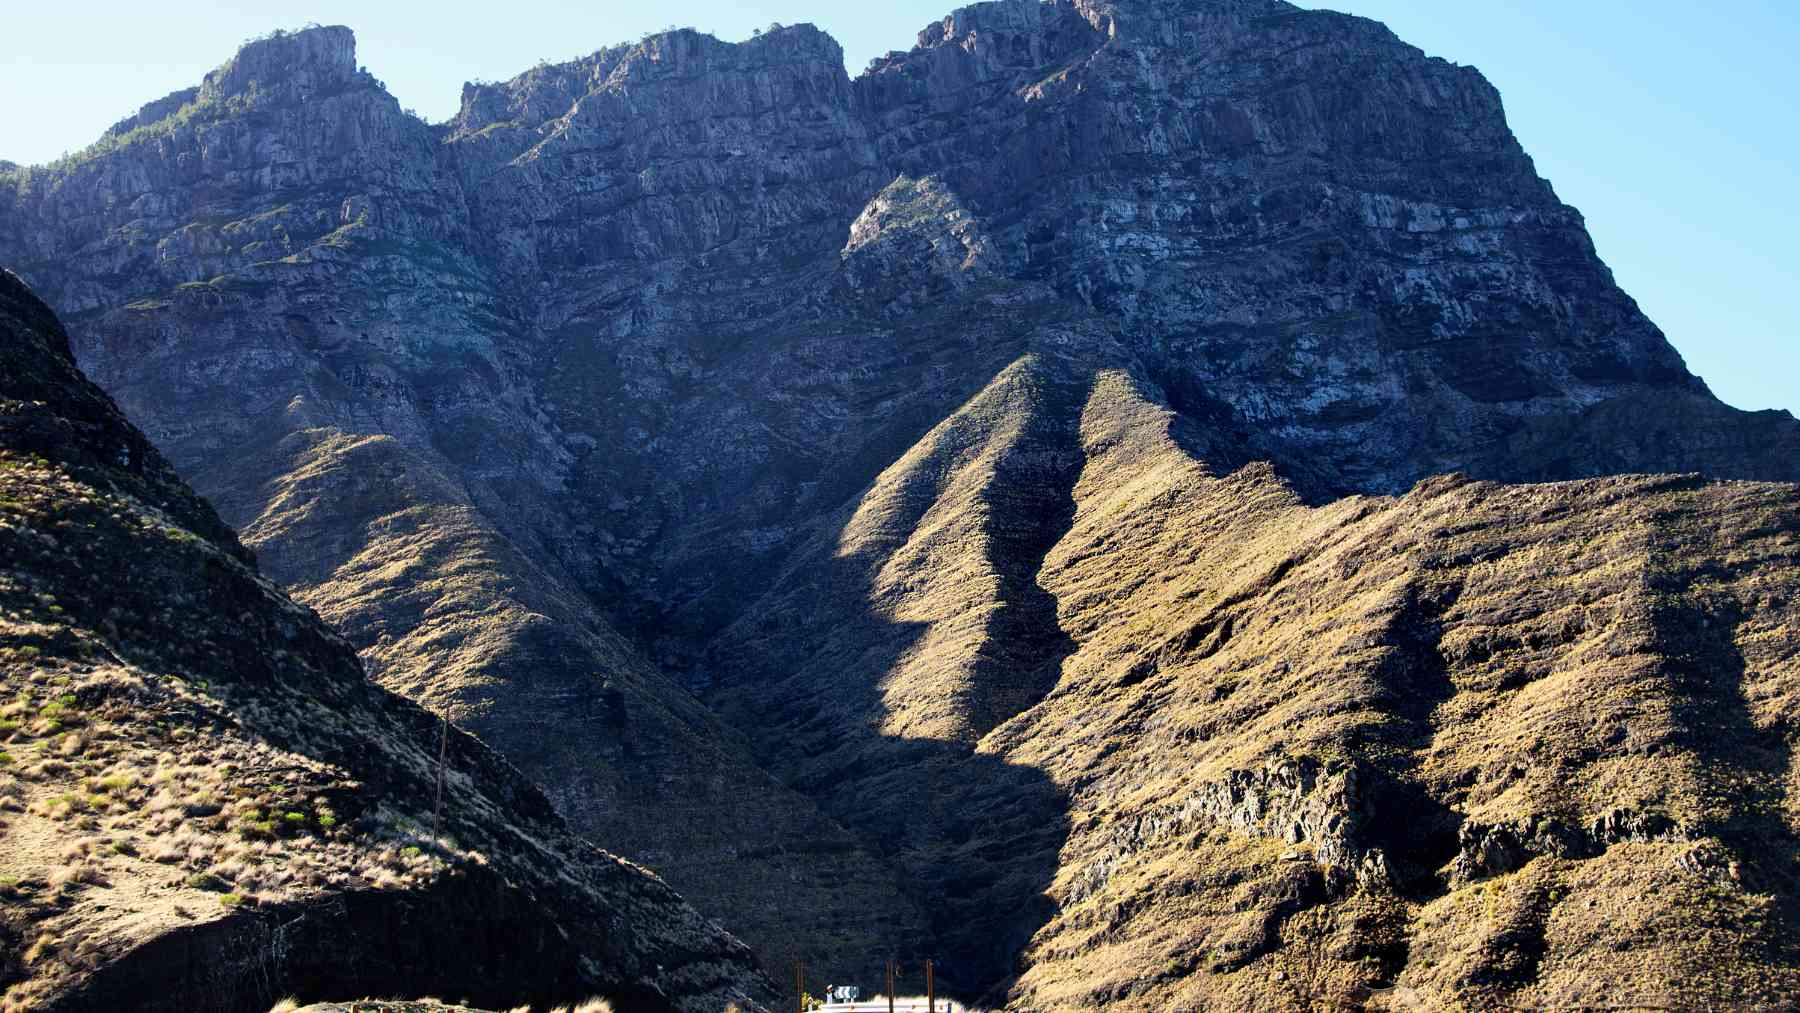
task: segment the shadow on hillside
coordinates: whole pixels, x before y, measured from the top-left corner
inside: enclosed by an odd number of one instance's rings
[[[901,550],[893,540],[870,552],[846,556],[835,551],[866,491],[825,527],[809,551],[830,557],[823,577],[804,567],[758,603],[752,629],[740,628],[732,639],[736,657],[712,659],[735,672],[726,684],[726,707],[743,727],[760,729],[765,762],[895,871],[898,888],[926,915],[925,936],[906,942],[897,953],[821,953],[808,956],[809,988],[846,980],[877,987],[886,957],[902,961],[904,991],[923,992],[922,960],[935,960],[938,995],[973,1002],[1002,1000],[1018,972],[1018,955],[1056,911],[1049,894],[1069,830],[1065,793],[1042,771],[978,751],[976,742],[884,733],[889,682],[921,650],[957,651],[959,677],[931,702],[954,712],[980,737],[1035,706],[1053,689],[1075,644],[1058,623],[1056,598],[1037,582],[1045,558],[1074,522],[1074,484],[1080,473],[1079,420],[1092,376],[1051,365],[1033,376],[1032,412],[1021,437],[1000,454],[982,495],[983,575],[961,579],[991,580],[999,607],[976,623],[958,626],[964,615],[932,622],[897,620],[882,607],[878,574]],[[925,467],[926,477],[904,486],[891,530],[918,532],[950,484],[950,476]],[[926,643],[938,623],[962,634],[979,627],[974,643],[951,635],[948,648]]]
[[[1743,887],[1770,900],[1774,918],[1765,923],[1756,943],[1771,949],[1771,962],[1788,967],[1800,961],[1800,869],[1795,865],[1800,841],[1784,817],[1794,755],[1780,727],[1757,725],[1748,693],[1746,660],[1737,641],[1738,630],[1749,619],[1738,601],[1714,611],[1701,602],[1694,588],[1716,576],[1700,572],[1674,572],[1653,576],[1663,594],[1656,599],[1651,617],[1659,654],[1669,659],[1672,678],[1684,692],[1677,697],[1677,712],[1685,727],[1685,744],[1699,755],[1721,797],[1707,800],[1715,832],[1741,866]]]
[[[832,981],[877,984],[884,959],[895,957],[915,972],[925,958],[935,960],[939,994],[969,1001],[1003,993],[1015,975],[1017,955],[1055,912],[1049,893],[1068,830],[1067,800],[1044,772],[978,752],[968,743],[881,735],[872,722],[848,728],[834,719],[839,707],[765,685],[759,688],[765,703],[753,720],[777,733],[785,748],[770,749],[771,765],[894,872],[899,891],[925,913],[927,937],[904,942],[895,953],[820,953],[806,955],[813,986]],[[843,671],[889,673],[928,630],[926,623],[890,623],[882,632],[880,648],[864,653]],[[1064,638],[1040,664],[1052,673],[1072,646]],[[880,920],[882,913],[848,911],[843,917]],[[791,980],[785,969],[770,969],[777,981]]]

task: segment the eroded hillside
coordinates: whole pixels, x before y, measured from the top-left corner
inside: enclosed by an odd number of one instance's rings
[[[285,994],[322,998],[436,992],[483,997],[494,1005],[612,996],[621,1009],[707,1011],[766,994],[748,949],[699,915],[658,879],[576,837],[519,771],[460,730],[443,733],[433,714],[367,682],[350,645],[264,579],[231,533],[73,364],[62,327],[13,275],[0,272],[0,726],[0,980],[7,1010],[262,1010]]]
[[[337,27],[253,42],[195,89],[152,104],[67,163],[0,175],[0,252],[69,316],[77,355],[284,584],[341,630],[384,685],[455,713],[535,779],[580,832],[657,870],[776,965],[805,955],[819,975],[873,979],[884,955],[938,956],[946,988],[1028,1009],[1318,1002],[1390,985],[1430,1002],[1572,1001],[1578,989],[1642,987],[1700,1003],[1789,996],[1787,782],[1793,486],[1800,477],[1800,427],[1787,413],[1740,413],[1718,402],[1623,291],[1507,127],[1498,93],[1472,69],[1423,55],[1374,22],[1267,0],[1012,0],[960,9],[852,79],[830,37],[799,25],[733,44],[681,30],[464,90],[460,114],[435,127],[403,114]]]
[[[948,920],[974,923],[969,939],[1027,940],[1009,1009],[1317,1008],[1355,1000],[1418,1008],[1560,1008],[1600,1003],[1781,1009],[1800,995],[1792,937],[1796,908],[1791,696],[1800,673],[1800,498],[1795,487],[1666,475],[1513,486],[1450,477],[1429,480],[1400,498],[1351,497],[1311,507],[1266,464],[1216,468],[1195,435],[1130,368],[1079,370],[1045,356],[1022,361],[897,464],[723,640],[720,656],[755,660],[718,699],[745,724],[774,729],[768,762],[870,836],[905,840],[895,857],[913,877],[950,876]],[[1056,515],[1006,492],[1022,486],[1066,489],[1071,505],[1055,540],[1023,575],[1006,539]],[[936,820],[916,820],[919,798],[931,798]]]

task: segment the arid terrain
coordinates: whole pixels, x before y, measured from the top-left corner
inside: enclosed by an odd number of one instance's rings
[[[704,920],[661,881],[573,835],[536,788],[479,742],[368,681],[349,644],[259,575],[247,551],[71,362],[66,332],[12,274],[0,273],[0,664],[7,685],[0,727],[0,975],[6,1011],[265,1009],[286,993],[408,993],[420,967],[432,967],[435,986],[497,1001],[616,995],[623,1008],[714,1013],[730,1001],[768,993],[745,946]]]
[[[609,910],[606,889],[661,898],[625,921],[652,946],[691,931],[697,971],[670,962],[605,963],[557,996],[478,996],[481,1005],[574,1000],[659,963],[680,1003],[786,983],[879,980],[883,961],[935,959],[944,995],[1021,1013],[1079,1009],[1785,1008],[1799,1003],[1800,422],[1785,412],[1744,413],[1723,405],[1595,254],[1579,212],[1563,203],[1508,129],[1499,92],[1375,23],[1272,0],[1001,0],[954,12],[850,76],[840,47],[812,25],[777,27],[741,43],[667,31],[498,82],[469,83],[451,121],[431,125],[401,110],[346,26],[279,33],[247,44],[194,87],[148,103],[88,149],[47,166],[0,169],[0,257],[61,316],[77,362],[208,506],[181,523],[276,615],[291,594],[332,659],[308,664],[354,683],[366,671],[389,749],[343,756],[257,730],[202,765],[146,738],[128,799],[109,799],[110,760],[31,785],[22,812],[73,795],[152,821],[164,767],[250,789],[249,813],[316,812],[240,773],[262,739],[333,773],[392,788],[381,845],[315,839],[321,877],[379,867],[406,892],[460,865],[401,838],[418,832],[435,713],[516,764],[457,803],[511,826],[498,794],[521,802],[556,861],[582,847],[560,825],[653,872],[723,933],[657,886],[581,851],[622,886],[561,885]],[[328,699],[296,678],[251,706],[212,696],[276,642],[210,654],[184,704],[239,720]],[[40,751],[70,655],[54,664],[9,655],[8,685],[31,696],[11,733]],[[84,476],[29,464],[43,511],[64,497],[127,495]],[[194,624],[191,646],[237,612],[198,596],[157,628]],[[408,988],[317,989],[297,997],[464,995],[422,973]],[[59,390],[19,389],[23,420],[59,411]],[[97,812],[90,852],[142,831],[108,829]],[[88,577],[6,566],[51,586]]]

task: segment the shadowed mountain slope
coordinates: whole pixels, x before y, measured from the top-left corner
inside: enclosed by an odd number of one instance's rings
[[[967,615],[1031,608],[979,572],[992,564],[988,541],[968,534],[945,543],[935,513],[969,514],[954,498],[992,456],[973,451],[940,493],[900,511],[913,457],[876,482],[843,533],[728,632],[720,654],[770,660],[734,680],[721,705],[775,731],[774,767],[875,836],[904,812],[879,800],[931,795],[945,811],[937,840],[895,856],[924,868],[1048,870],[1052,916],[994,902],[1023,895],[1019,883],[980,879],[955,886],[1029,936],[1009,1009],[1308,1007],[1400,995],[1400,1007],[1558,1007],[1602,1002],[1779,1009],[1796,999],[1792,687],[1800,666],[1800,497],[1793,486],[1643,476],[1523,487],[1435,478],[1397,499],[1354,497],[1311,508],[1266,465],[1217,470],[1184,446],[1181,421],[1129,367],[1097,369],[1074,404],[1015,399],[996,429],[1006,434],[1072,416],[1079,428],[1072,517],[1026,579],[1055,603],[1052,674],[1031,705],[984,734],[956,690],[984,655],[1031,641],[950,638]],[[910,566],[920,542],[937,543],[934,573],[955,574],[974,601],[939,617],[918,611],[944,591],[917,583]],[[1052,790],[1009,790],[998,804],[990,769],[1036,771]],[[846,582],[811,578],[836,566],[871,576],[864,594],[819,595]],[[939,714],[911,718],[904,691],[936,679]],[[1025,835],[1002,817],[1037,798],[1031,824],[1059,831]],[[862,521],[879,515],[895,533],[868,552]],[[1018,381],[1005,375],[966,411],[979,413]],[[942,773],[944,739],[954,740],[959,776]],[[823,729],[870,726],[862,742]],[[978,980],[1001,967],[949,966]]]
[[[1034,1009],[1356,997],[1383,983],[1468,1003],[1567,1001],[1584,982],[1638,982],[1698,1001],[1788,995],[1785,795],[1788,599],[1755,589],[1784,581],[1793,488],[1800,475],[1800,423],[1719,404],[1623,291],[1507,127],[1498,93],[1472,69],[1427,57],[1374,22],[1267,0],[1011,0],[959,9],[851,79],[831,38],[799,25],[734,44],[679,30],[464,90],[461,112],[442,126],[411,118],[357,62],[349,29],[318,29],[254,42],[195,89],[153,104],[67,163],[0,174],[0,252],[69,316],[78,357],[283,582],[340,628],[382,683],[451,710],[526,771],[584,835],[650,866],[775,963],[804,954],[821,975],[872,978],[885,954],[940,957],[948,987]],[[1701,896],[1716,898],[1737,950],[1690,933]],[[1718,734],[1750,744],[1735,760],[1716,752]]]
[[[437,718],[366,681],[351,646],[262,578],[235,537],[73,364],[63,328],[12,274],[0,273],[0,659],[6,699],[0,733],[0,978],[7,1010],[262,1010],[279,997],[439,991],[483,997],[492,1004],[612,996],[621,1009],[707,1011],[766,994],[748,949],[696,913],[658,879],[576,837],[519,771],[459,730],[440,743]],[[444,751],[442,835],[433,836],[439,749]]]

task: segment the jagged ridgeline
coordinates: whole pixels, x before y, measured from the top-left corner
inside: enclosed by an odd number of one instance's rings
[[[779,972],[803,957],[815,980],[878,982],[886,958],[935,959],[944,991],[1020,1011],[1325,1006],[1792,1005],[1796,999],[1793,740],[1798,668],[1800,422],[1721,405],[1609,275],[1583,228],[1510,134],[1497,92],[1474,70],[1424,55],[1372,21],[1265,0],[1022,0],[960,9],[852,78],[836,43],[809,25],[734,43],[680,30],[464,90],[458,115],[434,126],[409,115],[358,62],[349,29],[322,28],[252,43],[195,88],[152,104],[67,162],[0,174],[0,253],[67,319],[76,356],[287,590],[339,629],[378,683],[461,720],[535,781],[577,832],[656,871]]]
[[[0,272],[0,842],[0,978],[6,1010],[261,1011],[286,994],[323,998],[430,992],[470,996],[497,1006],[608,996],[620,1010],[718,1012],[729,1002],[768,995],[746,947],[701,917],[662,882],[571,834],[536,787],[477,741],[367,680],[351,646],[258,573],[248,551],[72,362],[63,328],[11,273]],[[436,810],[440,761],[444,796],[440,826]]]

